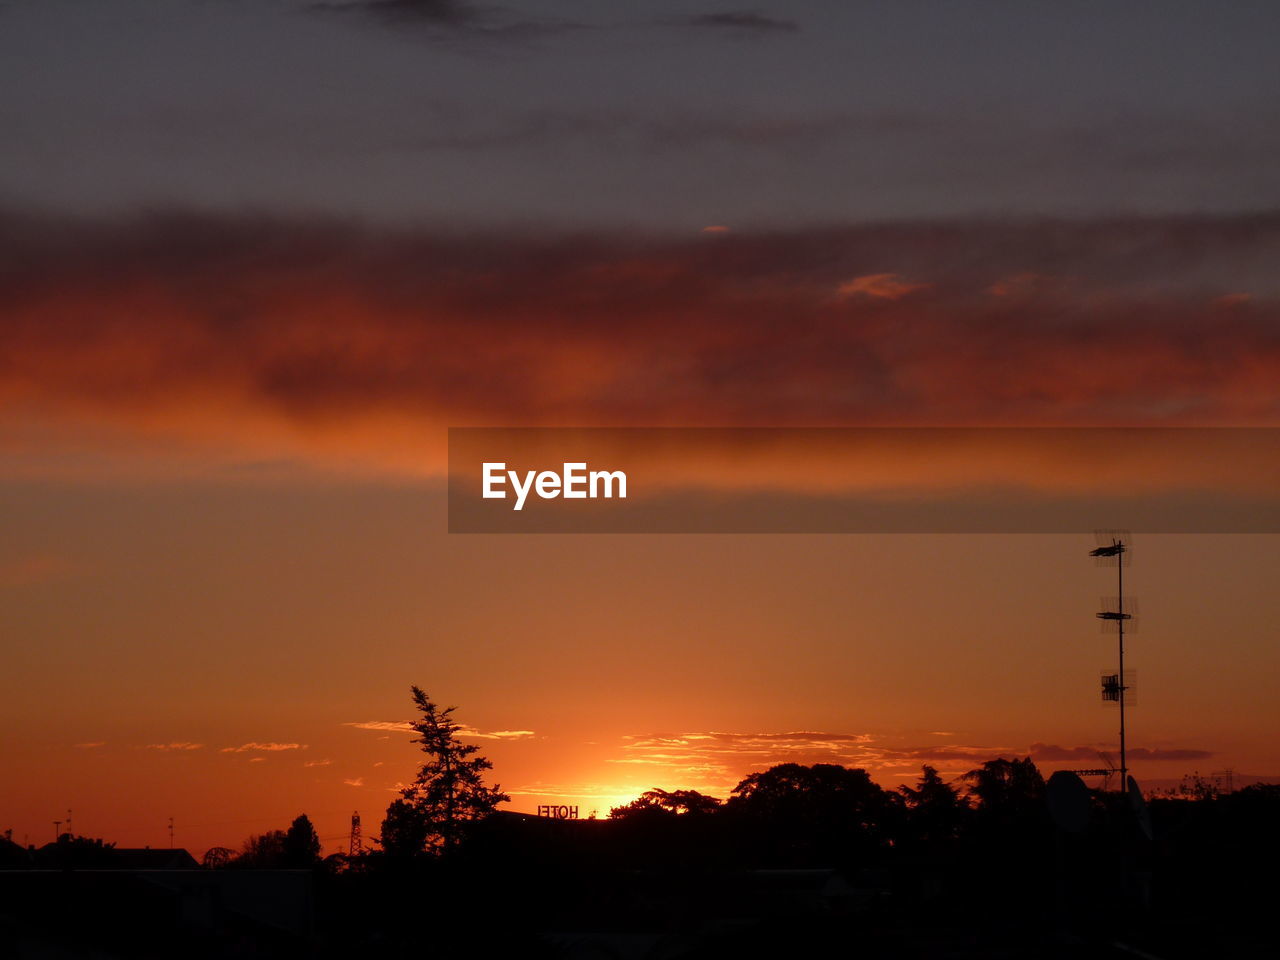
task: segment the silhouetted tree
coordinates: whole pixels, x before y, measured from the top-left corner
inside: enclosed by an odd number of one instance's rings
[[[1039,813],[1045,809],[1045,781],[1030,757],[1021,759],[998,758],[986,762],[979,768],[966,773],[963,778],[970,784],[969,792],[984,813],[1006,817],[1016,817],[1032,811]]]
[[[307,815],[303,814],[294,819],[285,835],[283,843],[283,859],[286,865],[297,868],[311,867],[320,861],[321,844],[313,825]]]
[[[863,825],[872,825],[893,801],[890,795],[872,781],[865,770],[832,764],[817,764],[810,766],[789,763],[775,766],[764,772],[750,774],[733,789],[731,803],[739,808],[772,817],[823,817],[852,818]]]
[[[1034,870],[1033,864],[1047,855],[1053,834],[1048,808],[1045,782],[1035,764],[1028,758],[994,759],[963,776],[969,784],[969,796],[978,804],[972,815],[968,840],[975,855],[979,850],[984,864],[977,870],[986,870],[984,882],[1005,884],[1006,894],[1031,897],[1040,895],[1031,884],[1014,879]]]
[[[428,757],[412,784],[403,790],[401,798],[390,805],[383,823],[383,849],[404,853],[447,852],[458,843],[468,825],[489,815],[499,803],[510,799],[496,787],[485,786],[481,774],[492,767],[490,761],[478,755],[476,746],[459,742],[459,725],[452,720],[453,707],[439,708],[420,687],[412,686],[412,700],[423,716],[410,725],[418,735],[414,740]]]
[[[711,813],[720,808],[720,800],[692,790],[665,791],[655,787],[629,803],[610,810],[610,819],[616,819],[639,816],[670,816],[691,814],[700,815]]]
[[[219,869],[230,865],[236,858],[236,852],[226,847],[217,846],[207,849],[201,861],[203,867],[210,869]]]
[[[420,854],[427,849],[431,832],[426,819],[415,807],[410,800],[402,797],[393,801],[388,807],[381,828],[380,844],[385,852],[396,857],[405,857]]]
[[[1203,777],[1198,770],[1183,776],[1178,786],[1165,790],[1165,796],[1196,800],[1212,800],[1218,795],[1219,791],[1213,780]]]
[[[750,774],[735,787],[725,811],[751,823],[751,832],[762,845],[767,859],[792,865],[848,860],[887,846],[902,803],[901,798],[875,785],[865,770],[832,764],[801,765],[792,763],[777,765],[764,772]]]
[[[258,869],[270,869],[280,867],[284,861],[284,852],[285,832],[278,830],[274,830],[245,839],[241,852],[234,862],[235,866]]]
[[[932,766],[924,765],[916,787],[902,785],[898,789],[909,810],[909,821],[914,839],[928,843],[944,842],[954,839],[962,823],[967,809],[956,788],[947,783]]]

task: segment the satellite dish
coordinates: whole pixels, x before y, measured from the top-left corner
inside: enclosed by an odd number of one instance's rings
[[[1064,832],[1079,834],[1086,832],[1091,812],[1091,798],[1087,787],[1081,777],[1072,771],[1060,770],[1051,775],[1047,784],[1048,803],[1051,816],[1056,826]]]
[[[1127,777],[1127,791],[1130,804],[1133,809],[1140,828],[1149,841],[1153,839],[1153,827],[1146,801],[1137,782],[1131,775]]]

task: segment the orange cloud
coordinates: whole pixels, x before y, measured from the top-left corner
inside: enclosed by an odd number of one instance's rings
[[[860,295],[868,297],[892,300],[897,300],[911,293],[927,288],[929,284],[909,283],[894,273],[879,273],[857,277],[842,283],[836,288],[839,297],[852,297]]]
[[[0,215],[0,446],[9,470],[56,471],[89,448],[108,461],[296,461],[400,475],[440,474],[445,425],[645,425],[1276,424],[1280,419],[1280,301],[1267,265],[1280,253],[1280,220],[1254,217],[1065,223],[892,224],[771,234],[736,231],[706,245],[701,238],[495,234],[376,229],[318,221],[176,216],[85,222]],[[1033,284],[1019,296],[992,297],[992,286],[1022,276],[1071,276],[1071,284]],[[1241,288],[1254,291],[1247,306],[1230,299]]]
[[[513,730],[481,731],[468,725],[462,724],[457,727],[457,736],[473,738],[499,740],[522,740],[534,737],[536,732],[529,730]],[[366,730],[381,731],[385,730],[411,732],[413,728],[408,721],[365,721],[363,722],[347,722],[342,725]]]
[[[467,725],[461,725],[458,730],[458,735],[463,737],[483,739],[515,741],[531,739],[535,736],[535,732],[531,730],[513,730],[481,731]]]
[[[802,732],[740,733],[716,732],[629,736],[622,743],[623,755],[609,760],[614,764],[646,768],[655,782],[677,777],[683,785],[726,793],[745,773],[783,762],[814,763],[837,763],[863,767],[876,765],[878,754],[870,745],[872,739],[866,734]]]
[[[307,749],[307,745],[295,743],[258,742],[249,742],[236,747],[224,747],[219,752],[226,753],[261,752],[276,752],[294,750]]]

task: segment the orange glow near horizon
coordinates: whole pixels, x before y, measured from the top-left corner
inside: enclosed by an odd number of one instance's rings
[[[456,712],[519,811],[555,801],[601,815],[652,787],[696,789],[724,799],[742,776],[778,762],[835,762],[864,767],[885,787],[914,780],[925,762],[954,777],[994,755],[1032,755],[1045,768],[1097,766],[1097,750],[1113,749],[1115,717],[1097,702],[1097,672],[1112,660],[1111,637],[1099,632],[1092,612],[1111,579],[1086,558],[1090,536],[450,537],[441,531],[442,494],[402,487],[276,488],[184,485],[177,488],[12,490],[11,552],[42,543],[51,562],[6,583],[3,629],[25,641],[11,652],[3,708],[6,737],[6,826],[38,843],[70,806],[78,831],[131,845],[167,844],[167,817],[176,817],[178,842],[199,852],[311,815],[331,852],[344,844],[349,813],[359,809],[371,837],[396,789],[415,775],[421,756],[401,726],[409,717],[408,685],[416,682]],[[1166,786],[1187,773],[1234,768],[1238,777],[1275,776],[1280,764],[1262,718],[1275,717],[1269,679],[1280,664],[1267,636],[1280,611],[1268,578],[1277,558],[1275,537],[1140,537],[1130,578],[1144,619],[1130,652],[1140,674],[1140,704],[1131,718],[1131,763],[1143,783]]]
[[[1270,273],[1249,272],[1280,242],[1280,221],[979,223],[669,237],[478,235],[195,216],[15,227],[0,239],[25,268],[0,284],[0,514],[0,637],[2,828],[38,844],[71,807],[76,832],[133,845],[165,845],[171,815],[178,843],[198,853],[311,815],[329,852],[343,845],[353,809],[370,837],[420,758],[405,732],[411,683],[452,705],[518,811],[556,801],[601,814],[651,788],[700,790],[723,799],[743,776],[783,761],[863,766],[885,787],[913,780],[927,762],[952,778],[994,756],[1031,756],[1046,769],[1095,766],[1116,740],[1115,717],[1100,704],[1096,679],[1114,655],[1092,614],[1114,585],[1087,557],[1091,535],[451,536],[446,532],[445,429],[448,425],[763,426],[1280,426],[1280,294]],[[1275,726],[1277,536],[1138,536],[1130,579],[1144,619],[1129,652],[1141,680],[1130,727],[1131,766],[1144,785],[1166,785],[1193,771],[1280,778]],[[965,446],[919,454],[887,449],[870,462],[781,446],[750,456],[727,444],[696,464],[654,456],[658,476],[675,488],[832,490],[980,484],[996,473],[1032,489],[1071,490],[1105,481],[1138,494],[1162,491],[1175,461],[1198,486],[1236,496],[1275,490],[1277,463],[1151,451],[1092,459],[1078,448]],[[1171,276],[1193,254],[1201,269]]]

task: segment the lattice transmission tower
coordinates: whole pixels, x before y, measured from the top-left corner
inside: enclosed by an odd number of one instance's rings
[[[348,857],[362,856],[365,852],[363,846],[360,813],[357,811],[352,813],[348,849]]]

